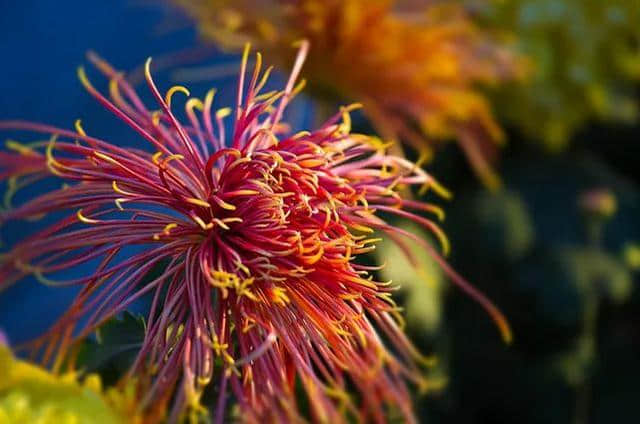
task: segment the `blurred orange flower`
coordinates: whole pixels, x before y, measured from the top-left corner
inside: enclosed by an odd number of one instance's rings
[[[312,46],[305,71],[314,84],[310,89],[318,98],[362,102],[367,116],[383,137],[405,142],[429,159],[435,146],[446,140],[456,139],[464,151],[475,171],[489,187],[497,187],[500,181],[489,165],[495,159],[496,147],[503,139],[502,131],[494,119],[488,102],[477,85],[493,85],[523,77],[526,72],[525,63],[497,38],[476,26],[466,10],[458,3],[422,0],[175,0],[197,21],[203,37],[227,50],[235,51],[250,41],[282,65],[290,64],[296,54],[292,44],[301,39],[308,39]]]

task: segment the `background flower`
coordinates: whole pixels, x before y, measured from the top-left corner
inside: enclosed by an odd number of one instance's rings
[[[87,376],[82,382],[78,382],[76,374],[72,373],[60,376],[54,375],[43,369],[14,357],[8,346],[0,344],[0,423],[5,423],[80,424],[96,423],[101,424],[133,424],[141,422],[131,405],[135,407],[133,393],[130,389],[127,393],[112,389],[104,391],[99,377],[95,375]]]
[[[456,138],[476,172],[488,186],[495,188],[500,182],[489,165],[495,158],[496,147],[504,140],[502,132],[492,115],[490,105],[478,85],[495,85],[523,77],[525,70],[524,62],[508,49],[507,44],[478,27],[460,3],[448,2],[374,0],[305,0],[237,1],[215,0],[176,0],[196,21],[203,37],[224,49],[237,50],[246,40],[250,40],[282,64],[290,63],[295,53],[290,44],[305,37],[311,44],[309,62],[304,74],[308,76],[312,92],[320,99],[347,99],[365,104],[364,112],[382,136],[406,142],[428,158],[432,157],[432,148],[443,141]]]

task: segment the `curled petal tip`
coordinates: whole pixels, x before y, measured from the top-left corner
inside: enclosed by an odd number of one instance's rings
[[[498,326],[503,340],[505,344],[510,345],[513,343],[513,334],[509,324],[505,317],[501,315],[499,319],[495,320]]]

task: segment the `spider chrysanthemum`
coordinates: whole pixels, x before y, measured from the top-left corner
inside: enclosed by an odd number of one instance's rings
[[[301,86],[294,85],[309,46],[303,42],[285,90],[260,94],[271,69],[263,72],[259,53],[253,73],[245,80],[248,48],[241,69],[236,108],[212,110],[213,90],[201,100],[191,96],[185,103],[185,122],[180,122],[171,110],[172,95],[187,89],[173,86],[162,97],[146,65],[146,80],[160,108],[149,110],[122,76],[94,55],[91,59],[110,80],[110,99],[94,89],[81,68],[78,75],[89,93],[146,140],[148,149],[118,146],[86,134],[78,122],[75,132],[18,121],[0,122],[0,128],[51,133],[50,140],[29,145],[9,142],[0,157],[0,177],[9,180],[9,194],[37,179],[56,178],[67,184],[0,213],[2,223],[59,211],[68,215],[12,247],[0,261],[0,286],[5,287],[32,274],[45,284],[80,285],[80,293],[67,311],[45,336],[33,343],[44,359],[58,369],[70,355],[72,344],[146,294],[152,297],[143,343],[130,373],[144,388],[140,400],[142,409],[173,405],[170,419],[178,419],[185,411],[200,412],[202,390],[214,383],[217,400],[208,405],[212,420],[225,420],[225,405],[233,401],[244,421],[296,422],[304,417],[321,422],[342,422],[352,417],[383,422],[391,409],[411,422],[413,416],[407,382],[421,384],[419,356],[398,327],[397,309],[391,298],[392,287],[370,277],[371,268],[354,260],[376,246],[372,233],[415,238],[432,251],[431,244],[386,223],[379,211],[416,220],[447,244],[437,225],[417,212],[441,214],[437,206],[400,197],[396,187],[422,186],[447,195],[431,176],[405,159],[387,154],[380,140],[350,132],[348,106],[314,132],[291,133],[282,119],[285,107]],[[87,264],[95,264],[94,272],[71,281],[50,281],[57,276]],[[452,276],[482,302],[503,326],[499,312],[451,271]],[[164,270],[150,280],[145,277],[160,263]],[[228,115],[232,118],[231,132],[224,121]],[[300,407],[300,392],[308,400]]]

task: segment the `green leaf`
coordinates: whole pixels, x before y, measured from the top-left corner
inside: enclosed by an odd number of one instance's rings
[[[77,360],[77,367],[87,372],[100,374],[106,384],[113,384],[118,378],[124,374],[133,363],[136,355],[142,345],[145,333],[145,323],[143,317],[126,311],[121,316],[111,319],[96,331],[95,339],[88,339],[83,342],[80,348]]]

